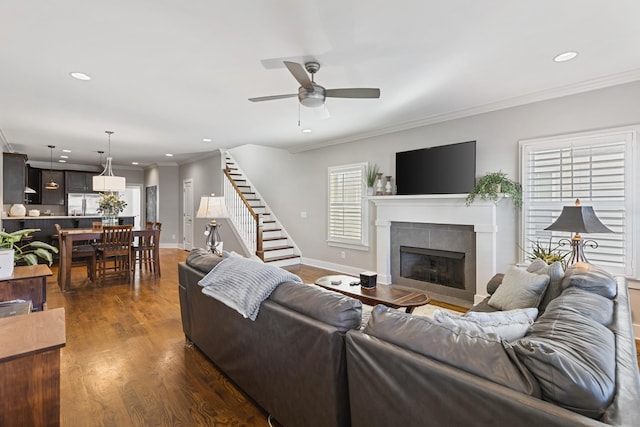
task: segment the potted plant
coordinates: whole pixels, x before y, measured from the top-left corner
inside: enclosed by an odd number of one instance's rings
[[[526,252],[529,260],[542,259],[547,264],[551,264],[557,261],[561,262],[564,270],[565,269],[566,271],[567,263],[566,257],[571,253],[568,251],[560,249],[561,245],[559,244],[552,248],[552,238],[549,238],[549,242],[547,246],[541,244],[539,240],[533,241],[531,243],[532,248],[531,252]]]
[[[466,205],[469,206],[478,197],[484,200],[491,200],[495,203],[497,203],[501,194],[512,197],[515,207],[521,207],[522,203],[522,188],[520,184],[508,178],[503,171],[494,172],[488,173],[479,179],[474,189],[468,195],[466,199]]]
[[[58,249],[44,242],[38,241],[29,241],[22,244],[23,238],[29,237],[31,233],[41,231],[38,229],[23,229],[10,233],[0,230],[0,277],[8,277],[12,275],[15,264],[19,262],[23,262],[28,265],[34,265],[38,263],[38,258],[44,259],[50,266],[53,261],[53,253],[58,253]]]
[[[103,224],[108,225],[117,225],[117,218],[118,214],[122,212],[127,205],[127,203],[116,193],[108,193],[106,194],[102,194],[101,198],[98,202],[98,212],[104,213]]]
[[[378,177],[379,171],[379,166],[374,163],[372,164],[367,164],[365,167],[365,181],[367,188],[367,195],[370,196],[374,194],[374,186],[376,185],[376,181]]]

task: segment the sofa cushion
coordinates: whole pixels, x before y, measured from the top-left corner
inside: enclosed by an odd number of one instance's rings
[[[538,309],[534,308],[525,308],[523,309],[516,309],[503,311],[483,312],[469,311],[463,316],[465,317],[474,319],[478,321],[485,322],[506,323],[512,321],[518,322],[525,321],[532,323],[538,318]]]
[[[504,275],[503,273],[498,273],[493,276],[488,282],[486,286],[487,294],[492,295],[502,282]]]
[[[523,337],[530,328],[534,320],[525,316],[518,316],[510,318],[503,316],[501,312],[491,313],[492,314],[498,314],[498,316],[492,316],[486,313],[484,317],[478,318],[463,316],[442,310],[436,309],[433,315],[433,319],[438,323],[446,325],[456,326],[466,331],[475,332],[479,334],[494,334],[506,341],[512,341]]]
[[[550,279],[549,283],[538,308],[542,312],[545,310],[550,301],[557,297],[561,294],[562,290],[561,284],[565,273],[561,262],[557,261],[549,265],[539,258],[535,260],[528,266],[527,271],[532,273],[549,275]]]
[[[205,249],[201,248],[193,248],[190,252],[186,260],[186,264],[203,273],[207,273],[220,262],[224,259],[223,257],[216,255],[209,251]]]
[[[579,288],[571,287],[563,291],[560,296],[552,301],[547,307],[556,310],[567,310],[572,312],[581,314],[607,327],[612,324],[614,306],[613,301],[600,295]]]
[[[314,285],[304,284],[298,284],[291,282],[283,282],[271,294],[269,299],[292,310],[333,326],[343,332],[352,329],[360,329],[362,314],[362,303],[355,299]]]
[[[544,399],[576,412],[592,418],[599,418],[610,403],[614,395],[615,385],[616,351],[614,334],[607,328],[583,315],[564,308],[567,301],[559,300],[560,296],[550,304],[545,312],[534,324],[529,335],[513,343],[515,350],[525,365],[539,381]]]
[[[412,351],[510,388],[530,395],[539,396],[540,390],[536,381],[520,362],[509,344],[501,340],[494,334],[485,335],[465,330],[456,326],[439,324],[428,318],[411,315],[379,304],[373,309],[371,317],[363,332]]]
[[[575,287],[589,291],[603,296],[609,298],[614,298],[617,293],[617,285],[613,276],[601,268],[591,264],[581,263],[576,263],[567,269],[565,276],[562,282],[562,289],[566,289],[570,287]]]
[[[522,308],[538,307],[540,301],[549,282],[549,275],[543,274],[529,273],[512,265],[505,274],[502,283],[496,290],[489,300],[489,305],[501,310],[508,310]]]

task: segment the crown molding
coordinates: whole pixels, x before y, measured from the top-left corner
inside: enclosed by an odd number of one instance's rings
[[[601,77],[550,89],[540,91],[487,104],[477,106],[407,122],[372,131],[317,143],[297,146],[288,149],[292,154],[360,140],[388,134],[448,121],[500,110],[582,93],[628,83],[640,80],[640,69],[634,69],[626,72]]]

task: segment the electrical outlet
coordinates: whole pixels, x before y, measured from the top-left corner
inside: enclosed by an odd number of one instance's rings
[[[300,211],[300,217],[303,218],[307,218],[307,213],[306,211],[302,211],[301,213]]]
[[[340,255],[342,259],[346,259],[346,255],[345,251],[341,251],[340,254]]]
[[[172,240],[175,240],[176,239],[176,235],[174,234],[172,234],[171,237]]]

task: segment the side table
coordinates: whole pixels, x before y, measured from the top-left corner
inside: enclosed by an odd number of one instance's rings
[[[46,309],[46,277],[53,275],[48,266],[42,264],[27,266],[16,266],[12,276],[0,279],[0,301],[7,301],[15,299],[32,300],[32,311],[41,311]]]

